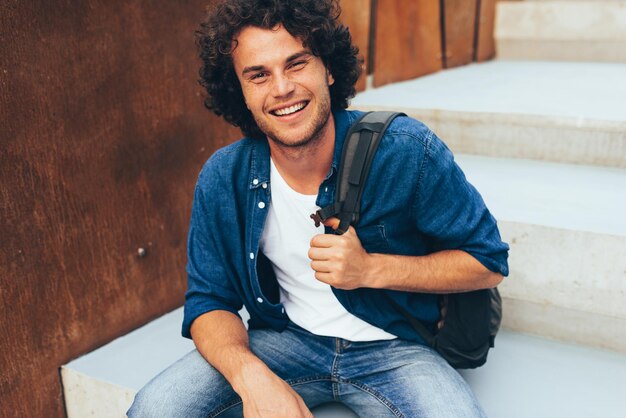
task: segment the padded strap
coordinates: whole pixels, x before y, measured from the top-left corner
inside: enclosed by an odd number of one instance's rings
[[[340,224],[335,233],[340,234],[345,233],[351,224],[357,224],[359,217],[361,196],[368,176],[373,159],[379,143],[386,130],[395,117],[405,114],[394,112],[370,112],[363,115],[351,128],[346,137],[342,153],[341,164],[339,170],[334,203],[319,210],[311,216],[317,226],[330,217],[339,216]]]
[[[360,133],[353,160],[348,175],[348,190],[340,212],[340,224],[336,231],[337,234],[344,234],[348,229],[353,219],[354,213],[358,211],[360,196],[362,188],[361,186],[364,182],[363,175],[363,171],[373,137],[373,131],[365,130]]]

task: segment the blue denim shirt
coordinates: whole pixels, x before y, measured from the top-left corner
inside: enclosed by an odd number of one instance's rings
[[[360,218],[355,229],[366,252],[408,255],[423,255],[446,249],[458,249],[468,252],[490,270],[508,275],[508,245],[501,240],[495,220],[486,207],[480,195],[453,160],[453,155],[441,140],[422,123],[408,117],[399,117],[394,120],[379,145],[362,198]],[[259,244],[270,202],[270,154],[267,140],[245,138],[216,152],[203,167],[196,185],[188,242],[188,283],[182,331],[183,336],[190,338],[190,326],[196,317],[213,310],[225,310],[236,314],[244,304],[250,315],[249,325],[250,329],[268,327],[281,331],[287,326],[288,318],[280,302],[278,284],[269,260],[259,250]],[[416,317],[433,326],[439,318],[438,295],[366,288],[347,291],[333,288],[334,294],[347,310],[361,319],[401,338],[423,343],[422,339],[388,300],[393,299]],[[335,149],[331,168],[319,189],[317,203],[321,208],[332,203],[344,138],[349,128],[362,112],[340,110],[335,112]]]

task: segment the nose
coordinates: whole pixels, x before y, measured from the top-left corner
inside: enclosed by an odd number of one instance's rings
[[[295,84],[284,74],[279,74],[274,77],[273,82],[273,88],[272,92],[275,97],[283,97],[287,96],[293,92],[295,88]]]

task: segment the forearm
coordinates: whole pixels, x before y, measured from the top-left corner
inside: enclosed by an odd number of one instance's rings
[[[193,323],[190,330],[196,347],[203,357],[224,376],[238,394],[243,397],[249,380],[260,373],[273,373],[249,348],[247,331],[241,319],[229,311],[217,310],[199,316]]]
[[[423,256],[405,256],[382,254],[368,254],[364,268],[365,282],[369,283],[368,287],[414,292],[435,293],[450,293],[468,291],[495,287],[502,281],[502,276],[489,270],[468,253],[460,250],[446,250]]]

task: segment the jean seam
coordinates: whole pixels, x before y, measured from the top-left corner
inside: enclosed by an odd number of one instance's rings
[[[366,385],[361,383],[348,380],[343,380],[339,383],[344,383],[349,384],[373,396],[377,400],[387,407],[396,417],[401,418],[405,418],[405,417],[394,404],[379,392],[373,389]]]
[[[314,382],[317,381],[332,381],[332,376],[320,375],[316,375],[318,376],[313,376],[301,378],[293,379],[286,380],[286,384],[287,383],[291,386]]]
[[[336,351],[331,368],[332,392],[332,396],[336,401],[339,397],[339,388],[337,383],[340,379],[339,374],[339,357],[341,353],[339,348],[338,339],[336,339]]]

